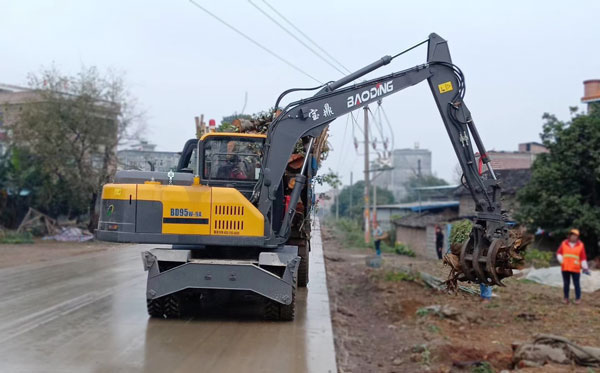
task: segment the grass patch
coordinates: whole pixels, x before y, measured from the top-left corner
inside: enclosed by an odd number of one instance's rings
[[[15,231],[0,231],[0,244],[25,244],[34,243],[33,237],[31,233],[27,232],[18,233]]]
[[[540,284],[532,280],[528,279],[519,279],[518,281],[524,284]]]
[[[429,349],[428,349],[426,345],[423,352],[421,352],[421,364],[424,365],[428,366],[431,364],[432,360],[431,353]]]
[[[384,279],[385,281],[394,282],[398,282],[407,281],[412,282],[416,280],[415,276],[409,273],[397,271],[389,271],[384,274]]]
[[[470,372],[473,373],[494,373],[494,371],[491,365],[487,362],[483,362],[478,365],[472,368]]]
[[[426,308],[420,308],[416,311],[416,315],[419,317],[424,317],[430,314],[431,312],[431,310]]]
[[[432,333],[439,334],[440,332],[440,328],[438,326],[431,324],[427,326],[428,331]]]

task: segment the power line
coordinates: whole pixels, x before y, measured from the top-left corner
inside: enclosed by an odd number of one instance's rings
[[[309,41],[317,48],[326,55],[333,61],[343,68],[348,74],[352,72],[347,68],[324,49],[306,34],[296,26],[289,20],[284,16],[265,0],[262,0],[269,8],[305,38]]]
[[[384,109],[383,110],[383,106],[380,105],[381,112],[382,112],[386,122],[389,128],[391,133],[392,145],[391,149],[393,152],[394,148],[394,133],[393,128]]]
[[[320,54],[290,31],[278,21],[266,12],[251,0],[248,0],[248,2],[266,17],[278,26],[288,34],[296,40],[320,59],[339,72],[344,75],[347,74],[341,70],[336,66],[326,59]]]
[[[322,82],[287,60],[275,53],[271,50],[228,23],[207,9],[203,7],[193,0],[189,0],[191,3],[220,22],[224,25],[232,30],[252,43],[263,50],[287,65],[315,81],[322,84]]]
[[[347,121],[346,122],[343,136],[342,141],[342,145],[340,150],[343,151],[345,146],[346,135],[348,127],[349,121],[349,114],[345,117],[347,117]],[[345,158],[341,157],[340,157],[338,162],[337,169],[338,170],[340,169],[342,160]]]

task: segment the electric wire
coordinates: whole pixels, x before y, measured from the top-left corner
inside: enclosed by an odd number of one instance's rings
[[[379,105],[380,113],[381,114],[382,113],[386,123],[390,131],[391,137],[391,142],[390,151],[392,151],[394,150],[395,142],[395,138],[393,128],[382,105]]]
[[[383,127],[381,124],[376,118],[373,112],[369,106],[368,109],[368,110],[372,119],[373,123],[375,123],[375,125],[383,141],[384,135]]]
[[[355,124],[359,131],[364,135],[364,131],[358,122],[358,121],[352,114],[353,125]],[[352,111],[351,113],[353,113]]]
[[[346,122],[342,139],[342,145],[340,150],[342,150],[343,151],[345,147],[345,143],[348,126],[350,117],[348,114]],[[339,170],[341,166],[342,161],[344,158],[342,155],[339,159],[338,164],[336,170]],[[342,154],[343,154],[343,152],[339,152]]]
[[[273,17],[266,12],[251,0],[248,0],[249,3],[266,17],[274,23],[289,35],[297,41],[311,52],[317,57],[326,63],[331,67],[336,70],[343,75],[347,74],[329,61],[298,37]]]
[[[244,38],[253,44],[269,54],[276,58],[290,67],[306,76],[315,81],[322,84],[322,82],[289,61],[274,52],[270,49],[244,33],[210,11],[199,4],[193,0],[189,0],[189,2],[206,13],[217,20],[224,25]]]
[[[288,19],[270,4],[266,0],[262,0],[270,9],[293,28],[300,34],[309,41],[317,48],[327,56],[334,62],[344,69],[348,74],[352,72],[340,62],[336,59],[299,28]]]

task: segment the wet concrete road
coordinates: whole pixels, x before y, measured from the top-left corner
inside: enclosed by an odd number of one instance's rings
[[[315,230],[312,245],[309,288],[299,290],[295,322],[266,322],[243,318],[178,320],[160,320],[147,318],[145,302],[145,275],[139,253],[150,246],[132,246],[114,251],[75,257],[44,263],[0,270],[0,372],[238,372],[336,372],[332,332],[320,236],[320,231]]]

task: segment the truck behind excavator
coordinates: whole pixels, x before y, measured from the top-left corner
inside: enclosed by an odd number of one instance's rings
[[[493,169],[470,113],[464,101],[465,85],[463,73],[451,60],[447,41],[433,33],[427,40],[427,60],[424,64],[359,83],[352,83],[363,76],[389,63],[401,54],[385,57],[341,79],[314,88],[290,89],[280,95],[275,105],[279,110],[264,134],[211,133],[187,142],[175,173],[122,171],[116,174],[114,183],[103,186],[101,214],[96,236],[102,241],[169,244],[171,248],[156,248],[142,253],[144,268],[148,271],[147,302],[149,315],[157,317],[179,317],[185,301],[195,303],[210,302],[215,293],[224,292],[257,296],[264,301],[265,318],[290,321],[294,318],[296,288],[308,284],[308,257],[310,249],[310,215],[313,197],[312,179],[317,171],[314,155],[315,140],[337,118],[423,81],[428,83],[463,173],[463,183],[475,201],[477,216],[469,240],[461,247],[460,260],[464,280],[488,284],[501,284],[502,277],[511,276],[509,258],[502,250],[508,237],[507,220],[500,203],[500,182]],[[301,166],[295,173],[286,172],[288,161],[298,143],[305,156]],[[282,99],[290,92],[316,90],[313,96],[292,102],[281,108]],[[476,146],[489,172],[489,178],[479,174],[474,147]]]

